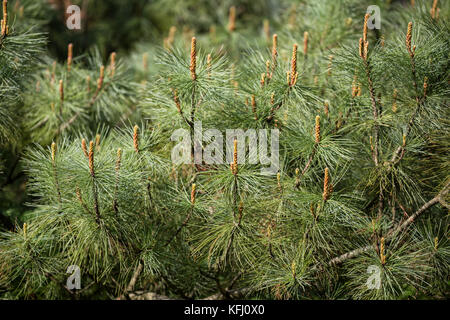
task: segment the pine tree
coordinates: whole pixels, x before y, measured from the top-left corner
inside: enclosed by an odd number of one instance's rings
[[[20,146],[24,146],[20,161],[31,203],[22,220],[0,234],[0,297],[10,299],[115,299],[217,299],[250,298],[281,299],[371,299],[442,298],[448,295],[449,250],[447,213],[449,196],[448,125],[449,3],[433,1],[374,1],[382,11],[382,30],[368,28],[371,18],[366,1],[347,0],[331,2],[305,1],[298,2],[282,1],[273,17],[262,18],[258,27],[244,30],[242,3],[220,7],[223,18],[205,31],[172,26],[156,44],[141,43],[131,55],[111,53],[106,61],[95,48],[88,55],[74,56],[74,46],[69,43],[64,64],[42,55],[43,36],[9,29],[0,43],[0,59],[3,93],[0,111],[13,117],[10,109],[17,105],[17,125],[11,119],[0,125],[4,142],[21,128]],[[278,129],[280,133],[279,171],[272,175],[261,175],[262,164],[242,163],[241,158],[251,158],[253,148],[238,137],[230,142],[231,152],[225,164],[199,162],[194,154],[207,148],[209,143],[197,144],[194,139],[198,121],[207,129],[213,128],[225,136],[227,129]],[[170,140],[175,129],[184,129],[190,138],[188,146],[191,164],[176,164],[171,159],[174,143]],[[82,274],[82,290],[68,290],[66,283],[68,266],[79,266]],[[378,270],[381,286],[374,290],[369,284],[370,270]],[[17,63],[11,59],[20,50]]]
[[[0,71],[0,99],[1,103],[0,114],[0,143],[4,145],[8,141],[12,141],[19,133],[15,124],[14,113],[12,110],[20,98],[20,92],[23,88],[26,76],[33,68],[39,56],[42,52],[45,39],[42,34],[34,32],[32,28],[24,28],[22,25],[17,27],[13,24],[17,11],[12,14],[8,10],[8,1],[2,1],[2,12],[0,42],[0,62],[2,67]]]

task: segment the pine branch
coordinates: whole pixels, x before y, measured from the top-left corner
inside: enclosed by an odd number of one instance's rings
[[[425,93],[423,99],[420,98],[418,88],[417,82],[416,67],[415,52],[416,46],[411,47],[411,39],[412,25],[411,21],[408,25],[408,30],[406,40],[406,44],[408,52],[410,57],[411,71],[413,82],[414,94],[415,92],[416,107],[414,111],[409,120],[403,139],[403,143],[394,153],[391,160],[392,163],[396,164],[402,160],[405,153],[406,143],[406,139],[408,138],[417,116],[425,100],[426,96]]]
[[[443,206],[448,207],[448,204],[446,204],[445,199],[450,190],[450,181],[446,183],[446,184],[442,191],[432,199],[426,203],[405,221],[401,223],[396,227],[387,233],[385,239],[388,240],[390,239],[400,232],[404,230],[409,226],[415,222],[420,215],[428,209],[439,203],[443,203]],[[334,258],[329,261],[328,265],[336,265],[340,264],[349,259],[354,258],[370,250],[375,248],[375,245],[369,245],[364,247],[356,249]]]
[[[125,294],[129,296],[131,291],[133,291],[137,281],[143,269],[143,265],[142,261],[139,261],[139,263],[134,272],[126,289],[126,293]]]

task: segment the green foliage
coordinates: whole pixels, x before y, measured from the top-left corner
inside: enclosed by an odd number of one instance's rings
[[[132,106],[135,100],[133,96],[137,87],[131,83],[131,74],[120,58],[110,58],[105,68],[98,51],[94,51],[84,61],[76,58],[69,71],[68,61],[64,65],[60,65],[56,62],[44,64],[28,89],[35,94],[26,97],[24,104],[26,112],[24,116],[25,131],[28,132],[32,141],[44,144],[48,144],[65,132],[69,134],[76,132],[94,132],[102,124],[113,126],[123,121],[126,114],[130,114]],[[102,77],[102,68],[104,68]]]
[[[27,74],[31,73],[43,50],[43,46],[45,43],[45,38],[43,34],[35,32],[32,28],[22,31],[16,28],[14,24],[10,24],[8,28],[9,30],[8,34],[0,36],[0,63],[1,67],[0,72],[0,144],[4,144],[14,138],[18,135],[13,109],[20,101],[20,92],[26,81]]]
[[[99,299],[126,298],[135,291],[153,292],[173,298],[354,299],[410,299],[445,298],[448,294],[449,259],[448,224],[449,161],[448,156],[449,129],[448,125],[449,3],[439,2],[439,17],[430,14],[431,1],[415,1],[415,8],[401,1],[327,1],[235,2],[221,1],[214,15],[201,14],[213,10],[210,3],[199,1],[171,2],[169,24],[177,25],[163,41],[149,43],[143,40],[129,56],[118,54],[103,60],[104,45],[63,64],[42,57],[32,43],[42,43],[42,36],[21,32],[14,41],[15,29],[0,47],[1,73],[15,92],[2,91],[17,108],[17,123],[6,116],[0,132],[14,132],[14,126],[22,128],[17,155],[5,148],[4,154],[17,159],[17,168],[27,179],[28,210],[14,226],[6,226],[0,236],[0,297],[8,299]],[[279,174],[263,176],[260,164],[176,164],[171,161],[174,130],[183,129],[192,137],[200,120],[204,130],[213,128],[225,136],[227,129],[279,129]],[[382,11],[382,30],[369,30],[367,52],[360,52],[358,40],[363,34],[363,18],[368,5],[376,3]],[[67,266],[80,266],[84,289],[72,292],[65,287]],[[376,269],[380,276],[380,289],[368,287],[369,270]],[[229,28],[227,15],[231,4],[237,9],[236,29]],[[151,21],[135,17],[126,23],[145,25]],[[14,73],[13,55],[18,57],[21,73]],[[194,4],[200,6],[198,19],[189,14]],[[272,32],[277,32],[276,56],[272,46]],[[408,21],[412,21],[410,47],[407,33]],[[261,32],[264,18],[272,24]],[[150,3],[148,8],[160,8],[161,2]],[[7,183],[13,177],[5,167]],[[251,153],[252,146],[244,146],[245,153]],[[190,141],[190,151],[199,147]],[[101,78],[100,66],[106,66]]]

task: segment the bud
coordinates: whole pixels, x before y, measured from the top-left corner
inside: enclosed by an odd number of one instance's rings
[[[238,224],[240,225],[242,219],[243,213],[243,209],[244,209],[243,207],[244,205],[242,201],[241,201],[238,208]]]
[[[340,129],[342,125],[343,118],[343,114],[340,110],[338,117],[338,119],[336,125],[336,129]]]
[[[232,32],[235,30],[236,10],[235,6],[231,6],[229,12],[229,20],[228,29],[231,33]]]
[[[81,143],[82,145],[83,154],[84,153],[86,157],[88,157],[88,153],[86,145],[86,140],[84,139],[83,138]]]
[[[207,59],[207,63],[208,77],[208,79],[211,75],[212,59],[211,54],[208,54]]]
[[[433,3],[432,7],[430,11],[431,16],[434,20],[436,18],[437,8],[437,6],[438,0],[434,0]]]
[[[365,16],[364,21],[363,33],[363,37],[359,39],[359,52],[360,56],[363,60],[367,60],[368,49],[369,41],[368,43],[367,38],[368,27],[367,25],[370,14],[367,13]]]
[[[165,40],[166,45],[167,49],[171,49],[175,39],[176,30],[177,30],[175,26],[171,26],[169,30],[169,34],[167,38]]]
[[[297,71],[292,82],[292,86],[295,86],[297,82],[299,73]]]
[[[315,218],[316,218],[315,214],[315,210],[314,203],[311,203],[310,206],[310,211],[314,219]]]
[[[196,196],[196,184],[192,184],[191,197],[191,204],[193,205],[195,204]]]
[[[55,164],[56,153],[57,147],[55,142],[53,142],[51,146],[51,157],[53,165]]]
[[[81,204],[83,204],[83,200],[82,197],[81,192],[78,186],[76,188],[76,196],[78,200]]]
[[[367,23],[368,25],[368,20],[370,16],[370,15],[368,12],[365,16],[364,20],[363,35],[363,42],[366,43],[367,41],[368,26]]]
[[[282,190],[281,179],[281,174],[279,171],[277,174],[277,184],[280,191]]]
[[[384,265],[386,263],[385,248],[385,238],[383,237],[381,238],[380,249],[380,257],[382,265]]]
[[[428,77],[425,77],[424,80],[424,86],[423,84],[424,92],[424,97],[428,96],[427,95],[428,83]]]
[[[364,59],[364,43],[362,38],[360,38],[359,41],[359,54],[362,59]]]
[[[71,42],[68,46],[68,56],[67,60],[68,72],[72,71],[71,70],[71,68],[73,57],[73,45]]]
[[[134,147],[134,148],[137,153],[139,153],[139,128],[136,124],[134,127],[133,141]]]
[[[315,121],[315,142],[316,144],[320,143],[321,138],[320,133],[320,117],[321,116],[317,115]]]
[[[364,60],[367,60],[368,54],[368,49],[369,43],[368,41],[364,43]]]
[[[174,101],[176,106],[179,113],[180,114],[182,113],[181,106],[179,98],[177,94],[177,90],[176,89],[173,91],[174,97]]]
[[[115,169],[117,173],[120,169],[122,156],[122,149],[120,148],[118,148],[117,153],[116,167],[115,168]]]
[[[305,31],[304,34],[304,55],[307,56],[308,48],[308,36],[309,36],[308,32]]]
[[[437,252],[438,246],[438,237],[435,237],[434,240],[434,248]]]
[[[297,51],[298,45],[296,44],[293,45],[292,58],[291,65],[290,82],[290,86],[293,86],[297,72]]]
[[[334,57],[333,55],[329,55],[328,73],[328,76],[331,76],[332,72],[332,64]]]
[[[1,36],[4,37],[7,35],[8,35],[8,23],[7,6],[7,0],[3,0],[3,20],[1,20]]]
[[[394,89],[393,98],[392,112],[393,111],[395,114],[397,111],[397,97],[398,93],[397,89]]]
[[[270,24],[268,19],[264,19],[263,23],[263,27],[264,33],[266,37],[267,41],[270,41]]]
[[[327,168],[325,168],[324,184],[323,193],[323,200],[326,201],[328,200],[331,195],[332,189],[330,189],[329,173],[329,169]]]
[[[277,47],[278,42],[277,39],[278,38],[277,34],[275,34],[273,35],[272,52],[272,64],[271,77],[272,79],[273,73],[277,65],[277,58],[278,54]]]
[[[329,188],[329,195],[331,195],[332,194],[334,189],[333,184],[330,183]]]
[[[88,160],[89,167],[91,175],[92,176],[94,177],[95,173],[94,168],[94,142],[92,141],[90,141],[89,149]]]
[[[238,140],[236,139],[234,139],[234,150],[233,155],[232,172],[234,176],[235,174],[235,177],[238,173]]]
[[[177,29],[175,26],[171,26],[169,30],[169,39],[172,43],[174,40]]]
[[[114,77],[116,70],[116,53],[114,52],[112,52],[110,58],[111,62],[110,63],[110,73],[111,77]]]
[[[257,106],[255,98],[255,95],[252,95],[251,100],[252,112],[253,110],[254,115],[254,119],[257,120],[258,120],[257,113]]]
[[[24,223],[23,226],[23,233],[25,240],[27,236],[27,234],[28,227],[27,223]]]
[[[96,140],[95,147],[96,145],[96,150],[99,151],[100,145],[100,139],[101,137],[98,133],[96,136]]]
[[[412,22],[409,22],[408,25],[406,37],[406,46],[409,53],[412,58],[414,56],[414,52],[413,52],[411,47],[412,31],[412,26],[413,26]]]
[[[261,87],[264,87],[265,83],[265,81],[266,73],[262,73],[261,75],[261,79],[260,81]]]
[[[194,37],[192,37],[191,44],[191,49],[190,64],[190,68],[191,76],[192,80],[196,80],[197,76],[196,75],[196,53],[197,55],[196,48],[196,38]]]
[[[288,18],[288,27],[289,29],[293,29],[295,27],[297,19],[297,5],[293,3],[291,7],[290,8]]]
[[[97,82],[97,89],[99,90],[103,87],[104,77],[104,71],[105,67],[102,65],[100,68],[100,76]]]
[[[329,117],[329,103],[330,102],[326,101],[324,103],[324,112],[327,117]]]

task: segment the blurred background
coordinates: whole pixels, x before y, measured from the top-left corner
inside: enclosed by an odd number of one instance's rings
[[[49,36],[49,49],[52,54],[59,59],[64,60],[67,54],[67,43],[74,43],[75,55],[85,52],[93,46],[97,46],[105,58],[109,52],[116,51],[124,53],[133,49],[137,43],[148,42],[163,45],[164,38],[168,36],[171,27],[175,26],[180,32],[200,34],[209,32],[211,28],[224,26],[228,24],[229,7],[236,6],[236,19],[246,32],[250,33],[262,31],[264,20],[268,19],[274,22],[279,13],[295,3],[299,4],[303,1],[271,0],[128,0],[45,0],[25,1],[15,0],[16,6],[23,6],[27,17],[33,16],[35,20]],[[65,22],[68,16],[65,11],[72,5],[77,5],[81,10],[81,30],[69,30]]]

